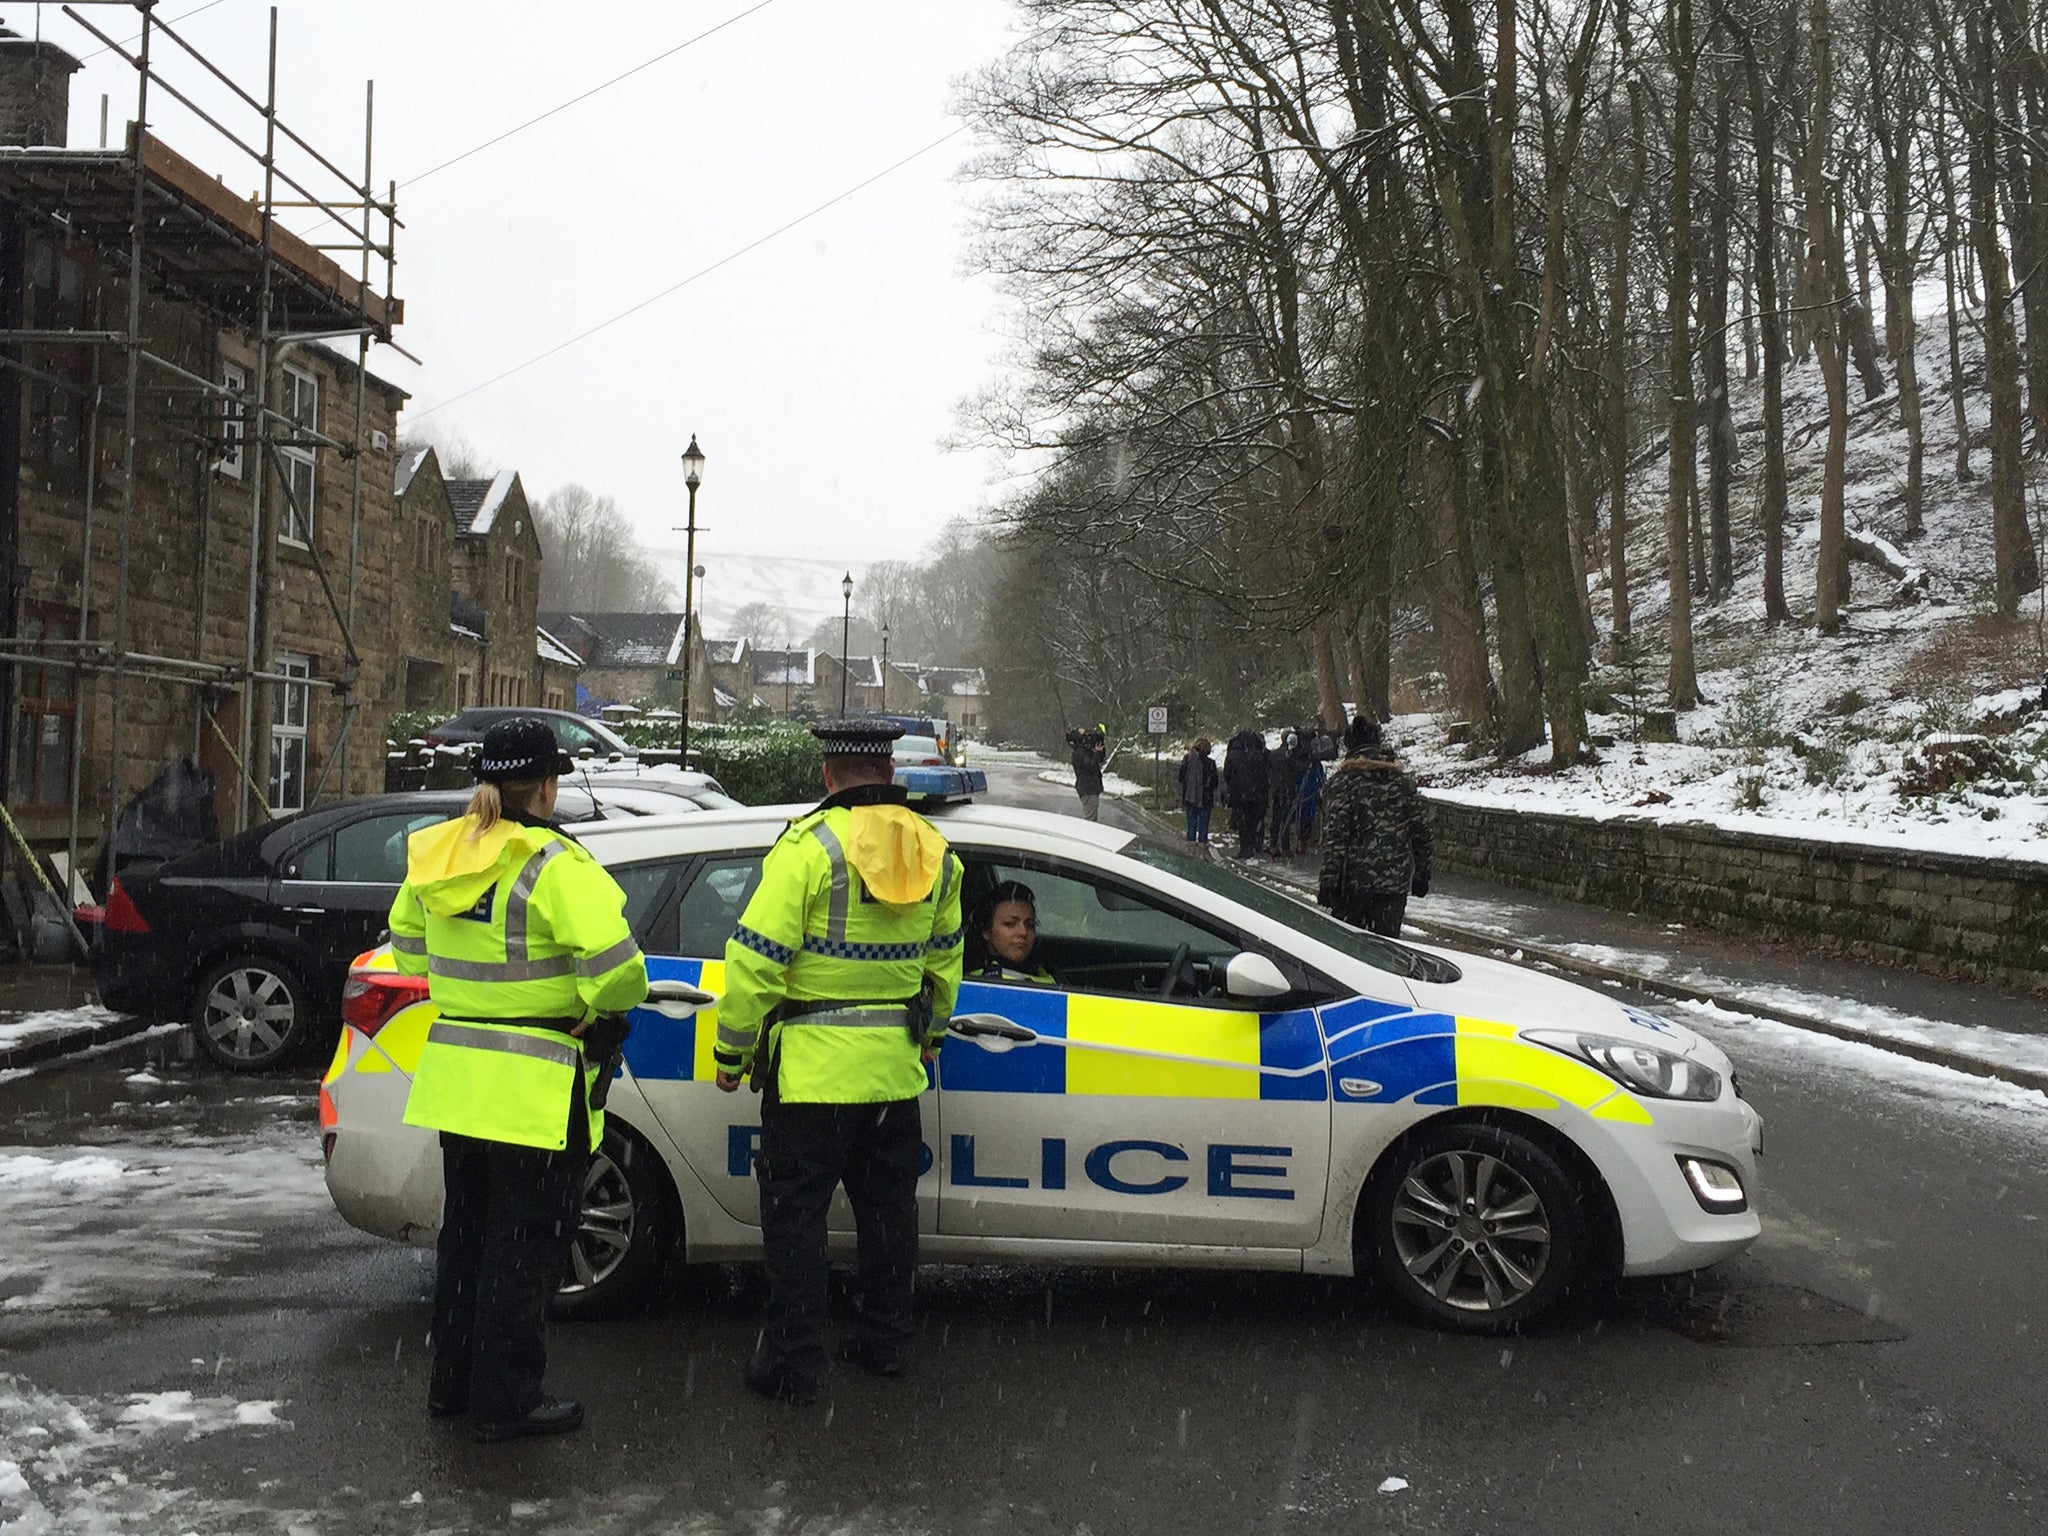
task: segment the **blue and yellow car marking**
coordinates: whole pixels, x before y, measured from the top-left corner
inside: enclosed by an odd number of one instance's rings
[[[1568,1105],[1601,1119],[1649,1125],[1652,1117],[1640,1101],[1590,1064],[1523,1039],[1513,1025],[1465,1016],[1397,1009],[1361,1000],[1324,1009],[1323,1022],[1328,1035],[1338,1102],[1394,1103],[1409,1100],[1429,1106],[1480,1106],[1552,1111]]]

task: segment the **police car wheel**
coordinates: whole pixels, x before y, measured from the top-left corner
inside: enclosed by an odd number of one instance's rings
[[[610,1315],[646,1304],[657,1292],[664,1253],[676,1236],[675,1202],[653,1152],[614,1121],[609,1124],[585,1174],[568,1276],[554,1299],[554,1314],[569,1319]]]
[[[1469,1332],[1505,1332],[1522,1326],[1552,1308],[1571,1287],[1582,1256],[1589,1252],[1589,1224],[1584,1197],[1554,1157],[1533,1139],[1503,1127],[1463,1123],[1423,1132],[1403,1145],[1382,1169],[1369,1194],[1361,1236],[1387,1288],[1403,1305],[1441,1326]]]
[[[194,990],[190,1016],[195,1039],[208,1058],[230,1071],[258,1071],[286,1061],[299,1047],[310,1028],[310,996],[304,983],[293,968],[261,952],[244,952],[224,958],[206,971]]]

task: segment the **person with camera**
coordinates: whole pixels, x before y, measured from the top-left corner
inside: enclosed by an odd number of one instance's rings
[[[602,1138],[602,1101],[624,1037],[623,1015],[649,994],[645,961],[624,916],[625,892],[585,849],[552,824],[560,774],[574,767],[545,721],[517,717],[489,728],[474,767],[479,784],[463,816],[413,833],[407,844],[407,873],[389,912],[391,943],[399,971],[428,977],[429,996],[440,1010],[422,1048],[405,1108],[404,1123],[440,1131],[445,1201],[437,1254],[428,1411],[437,1418],[469,1413],[475,1438],[489,1442],[572,1431],[583,1422],[582,1406],[544,1392],[547,1308],[567,1273],[589,1154]]]
[[[1098,822],[1100,799],[1104,789],[1104,771],[1107,756],[1105,727],[1099,725],[1093,728],[1076,728],[1068,733],[1067,741],[1071,749],[1071,763],[1075,776],[1076,791],[1081,803],[1083,819]]]

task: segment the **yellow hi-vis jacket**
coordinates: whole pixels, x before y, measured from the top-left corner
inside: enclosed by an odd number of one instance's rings
[[[391,942],[399,970],[428,976],[430,997],[440,1010],[420,1055],[404,1117],[408,1124],[536,1148],[564,1149],[578,1073],[586,1070],[580,1041],[566,1031],[599,1013],[622,1013],[644,1000],[648,986],[644,959],[623,915],[624,892],[586,850],[554,829],[503,819],[479,838],[475,818],[465,817],[417,831],[409,838],[407,875],[390,911]],[[589,1146],[602,1138],[602,1111],[589,1111]]]
[[[793,822],[765,858],[762,878],[725,950],[726,993],[720,1004],[714,1058],[721,1070],[738,1074],[750,1065],[772,1011],[776,1093],[788,1102],[875,1103],[915,1098],[928,1084],[919,1049],[941,1044],[962,977],[961,864],[937,829],[903,803],[902,791],[878,787],[847,791]],[[906,1005],[929,979],[931,1007],[921,1038],[912,1039]]]

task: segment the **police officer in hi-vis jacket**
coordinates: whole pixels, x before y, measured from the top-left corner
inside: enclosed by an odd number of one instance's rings
[[[590,1100],[610,1050],[587,1048],[594,1022],[602,1034],[649,992],[644,960],[623,915],[624,893],[588,852],[550,824],[561,773],[573,767],[546,722],[520,717],[491,727],[474,768],[480,783],[463,817],[412,834],[405,881],[390,910],[391,941],[400,971],[425,975],[440,1016],[430,1027],[409,1094],[404,1121],[441,1132],[445,1202],[438,1245],[429,1410],[437,1418],[469,1412],[476,1439],[493,1441],[570,1431],[582,1424],[582,1405],[544,1393],[546,1311],[567,1270],[589,1154],[602,1137],[602,1113]]]
[[[750,1069],[764,1093],[757,1170],[769,1295],[764,1333],[744,1379],[753,1391],[799,1404],[815,1400],[825,1358],[822,1335],[827,1298],[826,1218],[833,1191],[843,1182],[858,1225],[858,1328],[840,1356],[877,1376],[901,1375],[908,1355],[917,1235],[916,1191],[922,1148],[919,1100],[955,1001],[962,970],[961,864],[937,829],[910,809],[893,779],[893,743],[901,728],[881,721],[833,719],[812,727],[824,746],[825,801],[792,823],[765,858],[761,881],[725,951],[726,979],[714,1050],[718,1087],[731,1093]]]

